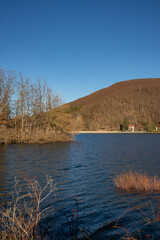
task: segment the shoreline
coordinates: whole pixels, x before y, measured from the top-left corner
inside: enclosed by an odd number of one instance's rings
[[[136,131],[132,132],[128,131],[124,132],[120,131],[104,131],[98,130],[100,131],[78,131],[75,133],[76,135],[81,134],[149,134],[147,133],[151,134],[149,132],[141,131]],[[151,132],[155,134],[160,133],[158,132]]]

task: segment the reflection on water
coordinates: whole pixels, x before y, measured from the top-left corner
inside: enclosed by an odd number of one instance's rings
[[[7,149],[3,147],[2,149],[2,146],[0,146],[0,197],[2,192],[3,193],[5,190],[7,186],[6,187],[7,182],[6,177],[7,168],[6,164],[5,157],[3,159],[3,157],[5,154],[5,149]]]
[[[64,143],[58,143],[42,145],[16,145],[0,146],[0,191],[1,197],[5,195],[12,190],[14,183],[14,177],[23,175],[32,177],[36,176],[43,186],[45,179],[45,175],[50,175],[54,178],[58,188],[56,192],[56,203],[59,208],[65,208],[70,212],[70,205],[75,195],[81,200],[80,211],[80,216],[85,227],[87,226],[91,232],[105,223],[117,219],[123,212],[137,204],[143,204],[159,196],[156,194],[152,194],[134,193],[130,194],[118,190],[114,187],[113,180],[115,175],[128,170],[136,170],[145,171],[151,174],[155,174],[160,175],[160,153],[159,149],[160,143],[160,135],[156,134],[84,134],[76,136],[76,142]],[[124,215],[122,219],[127,226],[132,220],[133,226],[139,224],[140,220],[139,212],[135,212]],[[61,218],[61,214],[56,213],[58,217]],[[56,231],[59,232],[58,226]]]

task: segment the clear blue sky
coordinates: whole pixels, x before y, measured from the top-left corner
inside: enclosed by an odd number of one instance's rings
[[[0,0],[0,67],[9,70],[13,70],[33,79],[38,77],[47,79],[49,86],[60,94],[66,103],[84,96],[92,92],[108,86],[116,82],[136,78],[160,77],[160,0]]]

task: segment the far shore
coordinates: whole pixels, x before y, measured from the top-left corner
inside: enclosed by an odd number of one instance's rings
[[[140,134],[144,134],[149,132],[143,131],[133,131],[135,132],[128,131],[122,132],[124,131],[110,131],[101,130],[97,131],[77,131],[76,134],[138,134],[136,133]],[[158,132],[154,132],[152,133],[156,133]]]

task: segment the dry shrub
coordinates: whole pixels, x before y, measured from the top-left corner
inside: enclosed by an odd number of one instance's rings
[[[130,170],[130,172],[118,175],[115,177],[114,182],[116,186],[117,187],[124,190],[128,191],[133,190],[150,192],[155,191],[160,191],[160,178],[157,176],[150,176],[145,173],[137,172],[131,172]]]
[[[37,129],[31,131],[33,132],[15,132],[14,129],[10,128],[12,129],[7,129],[7,130],[2,132],[0,128],[0,144],[10,144],[14,143],[21,144],[42,144],[56,142],[65,142],[73,140],[73,135],[67,133],[63,133],[56,131],[52,131],[44,132],[43,130]]]
[[[154,239],[156,240],[157,232],[159,233],[158,228],[159,230],[160,218],[160,202],[159,198],[152,202],[149,201],[149,202],[139,206],[138,205],[124,211],[119,218],[118,218],[114,227],[122,230],[124,234],[123,235],[122,234],[120,239],[123,240],[149,240]],[[138,211],[142,214],[141,215],[142,225],[140,229],[140,225],[135,225],[135,232],[130,232],[130,230],[126,228],[124,223],[123,221],[123,225],[119,223],[120,219],[129,212]],[[145,206],[150,206],[150,211],[148,211],[146,212],[144,207],[147,207]],[[132,222],[131,222],[129,226],[132,226]],[[146,228],[147,225],[150,225],[147,229]],[[152,232],[154,228],[156,232]]]
[[[47,181],[46,186],[42,188],[39,183],[35,178],[32,179],[28,178],[24,178],[25,182],[23,183],[16,179],[15,188],[15,192],[16,192],[15,196],[10,203],[6,206],[0,209],[0,239],[11,239],[15,240],[26,239],[42,239],[43,232],[41,228],[41,222],[48,211],[52,206],[44,208],[45,207],[41,208],[41,206],[44,201],[55,189],[55,185],[53,181],[50,177],[46,176]]]

